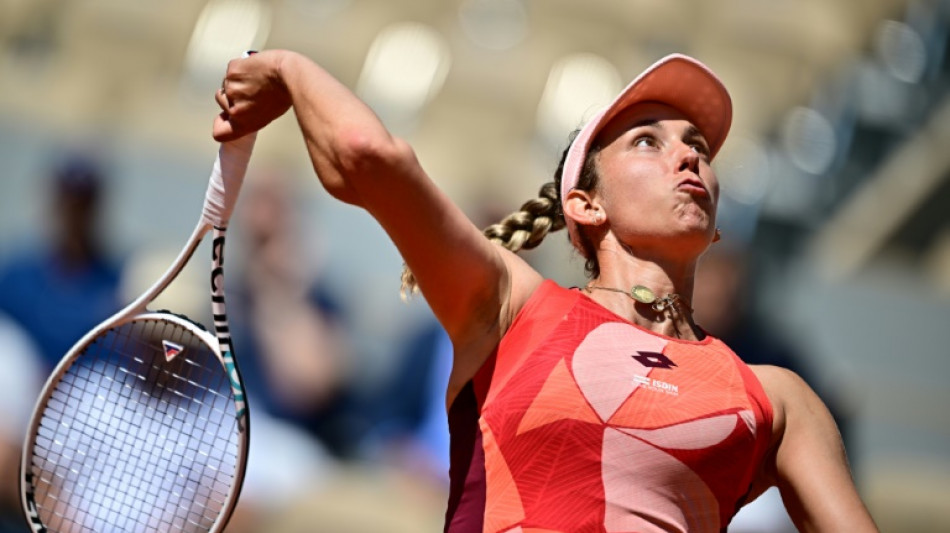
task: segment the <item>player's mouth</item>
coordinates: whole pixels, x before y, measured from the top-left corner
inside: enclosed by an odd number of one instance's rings
[[[710,196],[709,192],[702,181],[696,178],[686,178],[677,184],[676,190],[685,192],[691,196],[696,197],[709,198]]]

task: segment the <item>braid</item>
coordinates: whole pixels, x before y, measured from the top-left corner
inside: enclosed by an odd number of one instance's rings
[[[548,182],[541,187],[538,197],[525,202],[518,211],[506,216],[501,222],[490,225],[483,230],[483,234],[492,242],[496,243],[513,252],[517,252],[523,249],[531,249],[539,245],[549,232],[565,228],[565,223],[557,195],[557,189],[554,182]]]
[[[404,263],[400,278],[401,283],[400,290],[400,297],[404,302],[408,302],[408,301],[414,293],[418,292],[418,284],[412,272],[405,263]]]

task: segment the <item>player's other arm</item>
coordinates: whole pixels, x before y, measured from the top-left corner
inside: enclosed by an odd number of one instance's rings
[[[776,412],[775,445],[766,468],[772,483],[778,486],[788,513],[798,529],[803,532],[879,532],[871,516],[859,496],[853,481],[840,434],[830,412],[814,391],[794,372],[779,367],[759,367],[757,372],[769,394]]]

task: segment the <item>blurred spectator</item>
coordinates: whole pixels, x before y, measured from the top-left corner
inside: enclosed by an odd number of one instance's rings
[[[48,203],[45,207],[45,239],[35,246],[23,250],[0,265],[0,351],[5,366],[0,375],[0,485],[0,531],[26,531],[26,526],[20,508],[17,478],[21,448],[30,414],[42,380],[80,337],[119,308],[120,263],[108,257],[102,245],[98,224],[105,192],[105,177],[97,161],[83,155],[70,155],[53,168],[46,183]]]
[[[24,251],[0,266],[0,309],[21,325],[36,344],[43,359],[45,370],[49,371],[84,333],[118,310],[121,266],[105,255],[98,226],[105,186],[104,177],[98,164],[86,156],[72,156],[53,171],[49,182],[48,229],[48,238],[43,245]]]
[[[375,419],[372,431],[364,444],[372,456],[397,465],[415,473],[427,476],[439,485],[448,486],[449,459],[449,432],[446,408],[446,394],[453,361],[453,347],[445,330],[430,313],[418,328],[410,333],[404,345],[395,354],[398,364],[388,382],[379,391],[371,406]]]
[[[317,281],[297,234],[296,192],[289,179],[275,173],[257,175],[247,181],[245,193],[236,211],[241,258],[234,262],[228,296],[228,306],[233,338],[252,408],[304,429],[339,457],[349,457],[354,451],[363,424],[358,405],[349,386],[353,359],[348,340],[341,306],[329,291]]]
[[[0,312],[0,357],[4,363],[4,371],[0,373],[0,533],[24,532],[27,528],[19,500],[18,477],[22,446],[31,413],[42,381],[42,367],[39,356],[31,340],[21,328]]]

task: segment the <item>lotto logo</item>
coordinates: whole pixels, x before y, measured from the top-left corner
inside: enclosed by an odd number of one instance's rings
[[[630,356],[645,367],[654,368],[660,368],[669,369],[677,366],[671,359],[662,353],[654,352],[639,352],[635,355]]]

